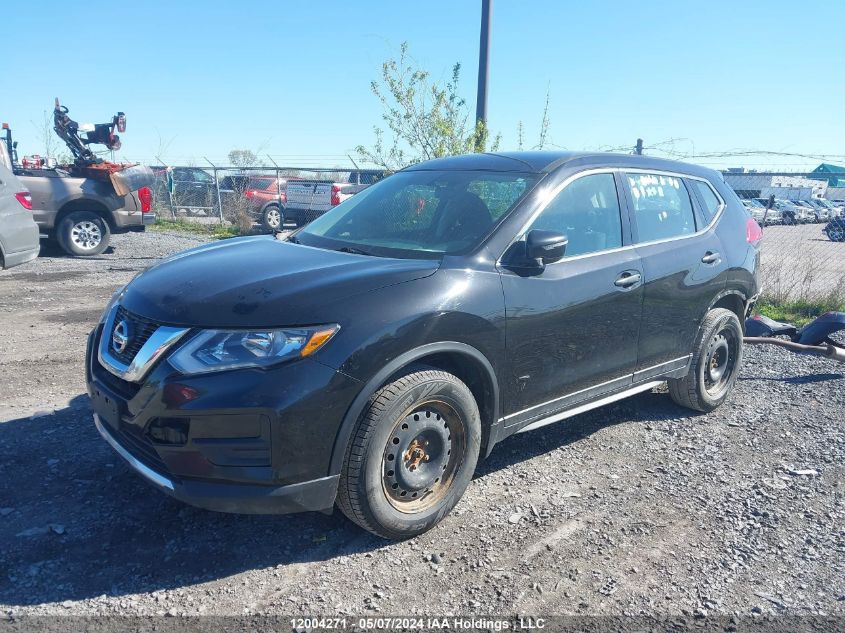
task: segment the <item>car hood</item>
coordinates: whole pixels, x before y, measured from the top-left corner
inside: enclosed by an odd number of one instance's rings
[[[384,287],[428,276],[439,268],[439,261],[380,258],[338,252],[283,242],[269,235],[225,240],[179,253],[144,271],[127,286],[120,303],[129,311],[160,323],[180,326],[233,328],[305,325],[320,323],[318,307]]]

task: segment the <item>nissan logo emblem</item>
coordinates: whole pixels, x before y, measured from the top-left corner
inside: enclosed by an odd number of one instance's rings
[[[112,334],[112,347],[118,354],[122,354],[127,348],[129,343],[130,333],[129,323],[124,319],[117,323]]]

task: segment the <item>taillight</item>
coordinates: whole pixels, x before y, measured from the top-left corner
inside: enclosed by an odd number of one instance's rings
[[[18,201],[24,208],[28,210],[32,210],[32,203],[31,194],[28,192],[20,192],[15,194],[15,196]]]
[[[250,199],[254,198],[256,194],[256,190],[247,190],[245,193],[245,198]]]
[[[749,244],[754,244],[761,240],[763,236],[763,230],[754,218],[748,218],[746,225],[746,239]]]
[[[140,201],[141,205],[141,209],[142,213],[146,213],[151,211],[152,207],[152,190],[148,187],[142,187],[138,189],[138,197]]]
[[[340,186],[336,185],[332,185],[331,192],[331,206],[335,206],[339,205],[341,201],[340,196],[341,190]]]

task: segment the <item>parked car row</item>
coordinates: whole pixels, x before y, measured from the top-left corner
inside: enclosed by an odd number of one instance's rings
[[[845,207],[836,205],[830,201],[823,199],[795,200],[774,199],[773,207],[769,208],[769,200],[765,198],[742,199],[743,203],[755,219],[762,225],[768,225],[777,224],[790,225],[827,222],[833,218],[842,217]]]

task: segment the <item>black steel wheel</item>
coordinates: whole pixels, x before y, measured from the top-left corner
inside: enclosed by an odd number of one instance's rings
[[[727,325],[716,333],[711,339],[708,346],[703,374],[704,378],[704,388],[711,397],[719,398],[731,383],[739,353],[740,343],[737,339],[735,332]]]
[[[479,455],[481,428],[478,406],[469,388],[453,374],[431,368],[416,368],[379,389],[372,397],[360,419],[347,450],[342,470],[337,499],[340,509],[354,522],[373,533],[389,539],[409,538],[430,529],[444,517],[460,499],[471,479]]]
[[[439,503],[447,493],[465,453],[466,429],[460,415],[446,402],[433,400],[416,406],[397,422],[384,449],[382,485],[388,500],[394,508],[405,513],[415,513]]]
[[[701,324],[699,335],[693,350],[689,373],[683,378],[668,380],[669,394],[677,404],[697,411],[708,412],[714,410],[726,400],[734,386],[741,366],[742,356],[742,326],[737,315],[729,309],[717,308],[708,312]]]

